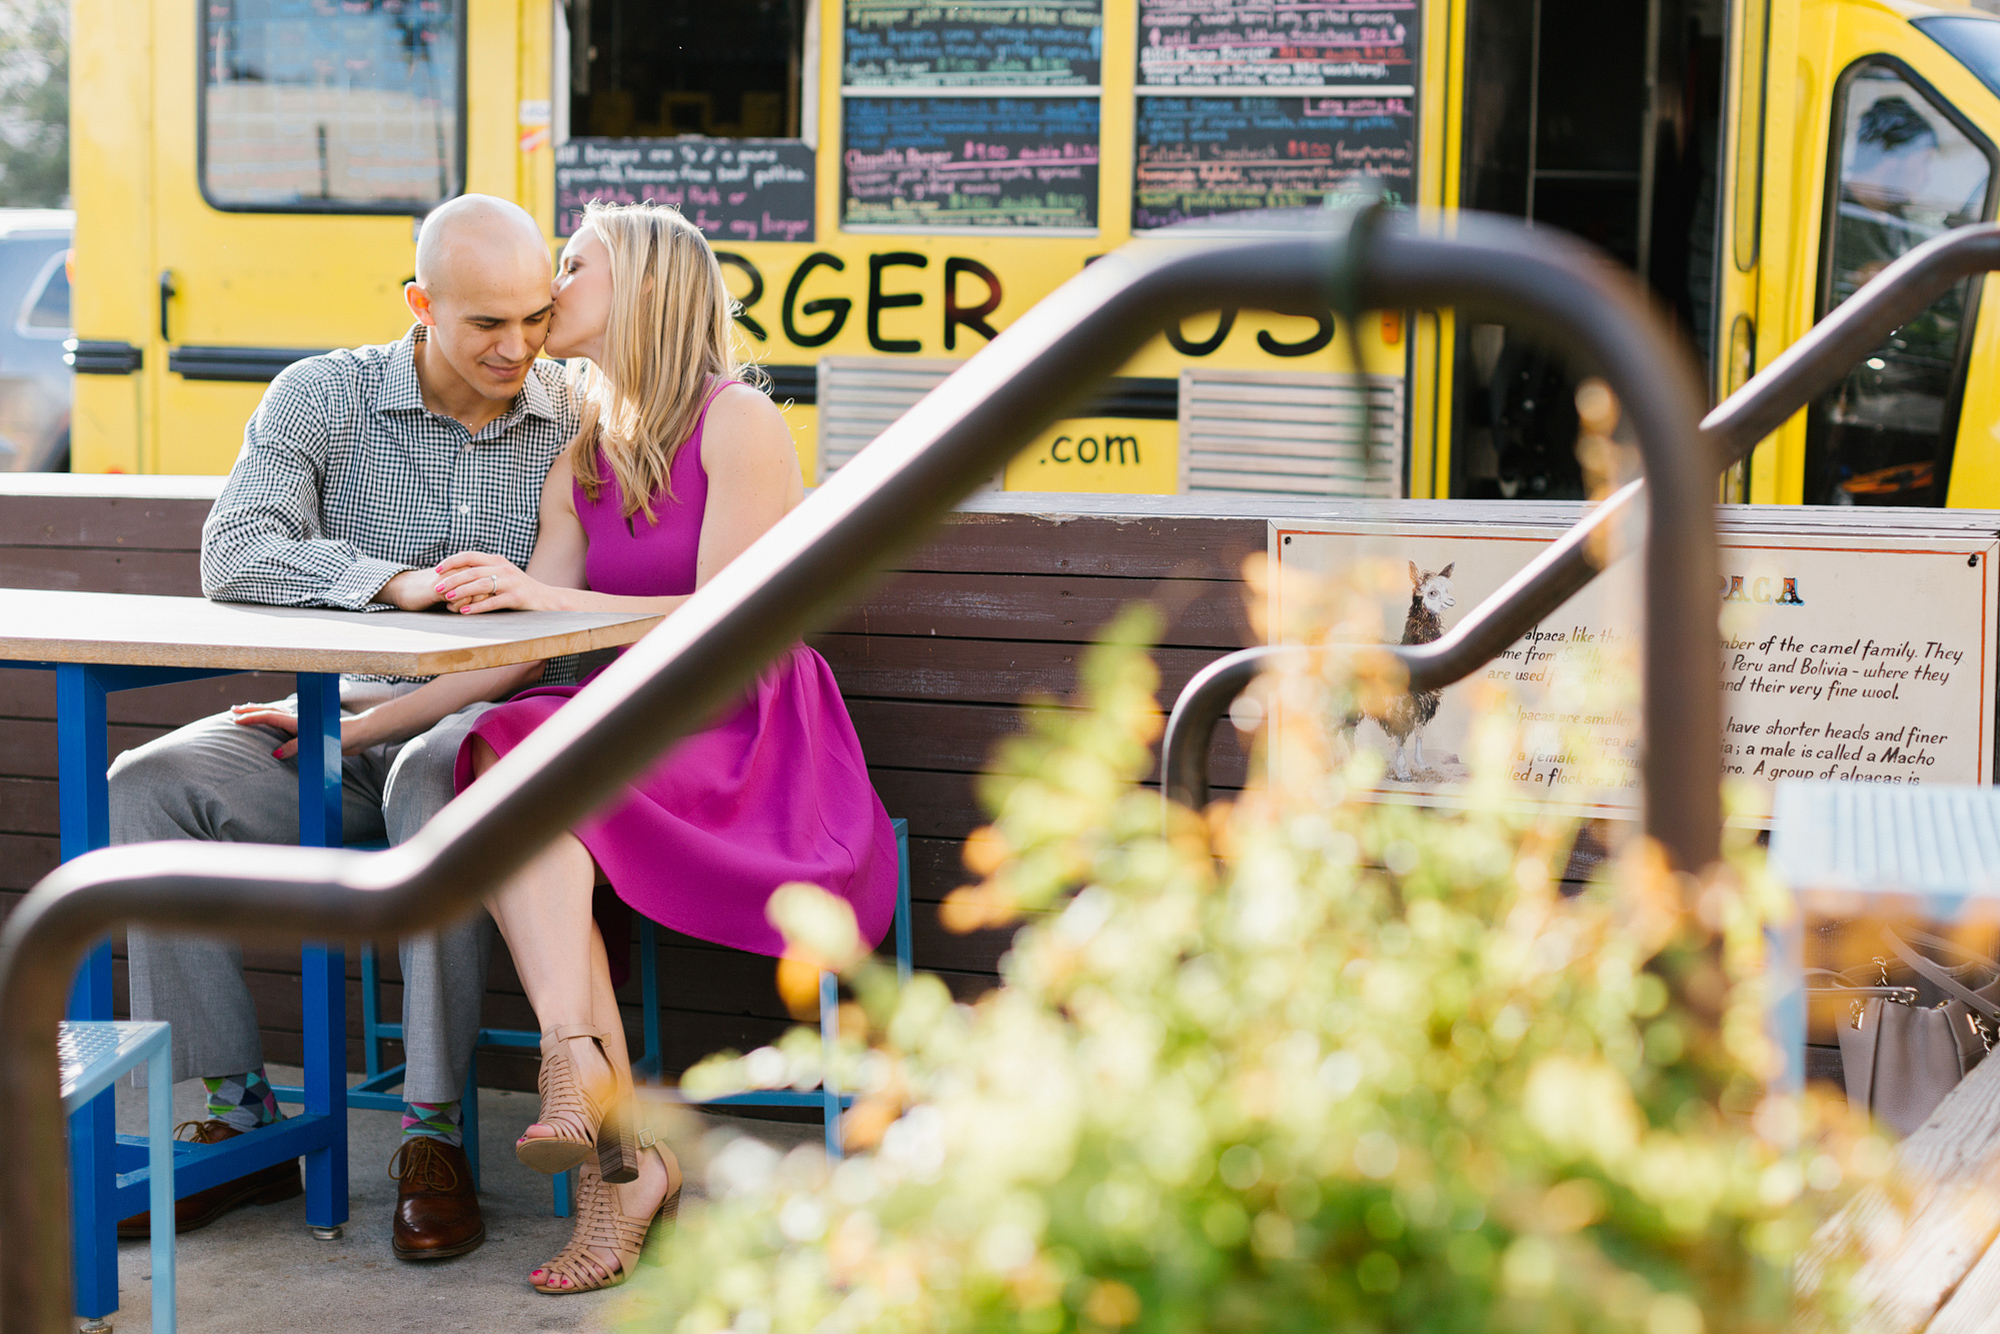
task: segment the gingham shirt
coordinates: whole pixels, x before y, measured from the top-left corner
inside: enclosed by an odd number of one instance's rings
[[[398,342],[336,351],[297,362],[276,376],[246,428],[244,446],[202,532],[202,591],[217,600],[366,611],[390,609],[372,598],[395,575],[468,550],[495,553],[525,567],[536,542],[541,485],[553,461],[577,428],[576,413],[559,363],[538,360],[507,411],[473,435],[459,421],[424,408],[413,352],[426,330],[419,323]],[[573,678],[572,660],[551,663],[545,684]]]

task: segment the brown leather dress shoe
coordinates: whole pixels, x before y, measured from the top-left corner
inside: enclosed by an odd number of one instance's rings
[[[390,1161],[388,1174],[400,1183],[392,1236],[392,1252],[400,1259],[418,1261],[448,1258],[470,1253],[483,1243],[486,1233],[473,1183],[470,1165],[463,1149],[430,1136],[407,1136]]]
[[[226,1213],[245,1204],[268,1205],[299,1196],[303,1191],[298,1159],[293,1158],[178,1199],[175,1208],[175,1232],[183,1233],[205,1227]],[[243,1132],[220,1120],[212,1119],[199,1122],[186,1122],[177,1128],[176,1137],[200,1144],[213,1143],[237,1137]],[[120,1221],[116,1232],[121,1239],[142,1239],[150,1236],[150,1212],[141,1212]]]

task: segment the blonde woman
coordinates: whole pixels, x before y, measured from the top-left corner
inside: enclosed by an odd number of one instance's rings
[[[617,805],[562,838],[489,901],[543,1030],[542,1115],[517,1144],[517,1156],[543,1172],[582,1166],[578,1224],[570,1246],[531,1276],[539,1291],[570,1294],[624,1281],[655,1221],[674,1216],[681,1176],[670,1150],[619,1128],[631,1075],[604,937],[593,922],[593,887],[605,880],[622,903],[675,930],[739,949],[778,955],[783,943],[764,916],[767,898],[780,884],[804,879],[849,900],[866,938],[879,941],[891,918],[897,876],[892,834],[831,671],[815,651],[797,644],[720,723],[683,741]],[[438,592],[466,615],[509,609],[672,611],[803,498],[791,437],[776,407],[741,379],[729,298],[717,260],[698,230],[670,208],[592,205],[561,258],[548,353],[587,361],[578,387],[579,432],[544,484],[537,548],[525,572],[499,556],[465,552],[439,566]],[[581,687],[533,689],[482,715],[459,755],[460,789],[521,741]],[[627,916],[606,916],[615,952],[626,956]]]

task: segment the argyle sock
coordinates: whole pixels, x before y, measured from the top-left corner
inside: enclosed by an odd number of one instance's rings
[[[431,1103],[405,1102],[402,1126],[404,1137],[419,1136],[432,1137],[454,1146],[463,1146],[463,1118],[460,1100]]]
[[[249,1131],[281,1119],[274,1093],[266,1078],[264,1068],[260,1066],[247,1073],[217,1077],[202,1077],[207,1093],[207,1111],[210,1118],[220,1120],[240,1131]]]

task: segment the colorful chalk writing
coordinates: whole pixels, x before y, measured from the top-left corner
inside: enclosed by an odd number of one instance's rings
[[[906,0],[846,0],[843,81],[847,86],[879,88],[970,87],[1052,87],[1096,84],[1100,78],[1102,0],[1063,0],[1059,3],[1023,3],[1019,0],[960,0],[939,4],[913,4]]]
[[[1134,230],[1154,229],[1197,218],[1258,209],[1318,206],[1330,195],[1375,198],[1385,191],[1404,204],[1413,200],[1415,148],[1413,106],[1409,98],[1245,97],[1216,98],[1151,96],[1138,100],[1133,218]]]
[[[845,100],[842,169],[842,221],[847,228],[1094,230],[1097,220],[1099,111],[1095,97],[881,98],[850,97]]]
[[[713,241],[812,241],[815,228],[815,150],[799,141],[789,140],[682,138],[672,139],[574,138],[558,147],[556,169],[557,235],[572,235],[588,202],[653,202],[677,207]]]
[[[1138,15],[1140,85],[1146,87],[1195,88],[1307,88],[1358,85],[1398,89],[1415,87],[1420,50],[1420,10],[1417,0],[1139,0]]]

